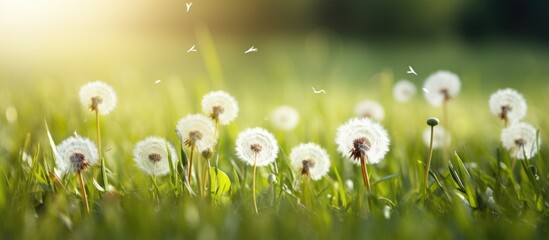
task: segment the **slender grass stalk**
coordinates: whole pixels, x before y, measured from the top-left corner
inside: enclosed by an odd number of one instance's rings
[[[151,175],[151,179],[153,186],[154,190],[153,195],[153,200],[160,201],[160,190],[158,184],[157,185],[156,175]]]
[[[365,157],[360,157],[361,166],[363,179],[364,184],[368,192],[369,190],[370,192],[370,185],[367,171],[366,162],[366,157],[364,156]]]
[[[89,202],[88,204],[87,194],[86,192],[84,183],[81,171],[78,171],[77,173],[77,177],[79,181],[80,189],[81,187],[81,195],[83,202],[84,205],[86,209],[87,213],[90,213]]]
[[[254,156],[253,176],[252,177],[252,189],[253,201],[255,213],[258,214],[258,210],[257,206],[256,195],[255,187],[256,183],[256,167],[257,153],[255,153]]]
[[[449,123],[448,112],[448,100],[445,100],[443,103],[443,117],[442,122],[443,122],[445,127],[448,132],[451,132]],[[449,151],[448,147],[450,147],[446,144],[443,144],[443,158],[445,163],[447,163],[449,160]]]

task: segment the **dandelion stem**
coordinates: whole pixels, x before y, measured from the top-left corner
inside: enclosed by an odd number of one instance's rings
[[[254,156],[254,165],[253,170],[252,185],[252,189],[253,201],[255,213],[258,214],[258,211],[256,197],[255,185],[256,181],[256,165],[257,153],[255,153]]]
[[[434,126],[431,126],[430,140],[429,149],[429,156],[426,167],[424,181],[424,194],[426,195],[427,193],[428,179],[431,161],[432,159],[433,149],[434,131]]]
[[[95,109],[96,121],[97,135],[98,155],[100,160],[101,168],[101,173],[103,184],[103,188],[106,189],[108,188],[108,179],[106,173],[106,167],[105,162],[102,156],[102,147],[101,143],[100,126],[99,114],[99,110]]]
[[[77,174],[77,178],[78,176],[79,183],[81,190],[81,195],[83,202],[84,205],[86,209],[87,213],[90,213],[89,203],[88,202],[87,195],[85,189],[84,182],[83,180],[81,171],[78,171]]]
[[[448,100],[445,100],[443,103],[443,117],[442,121],[448,132],[450,132],[450,126],[448,122],[449,121],[448,116]],[[448,158],[449,156],[448,150],[448,146],[447,144],[443,144],[443,158],[446,163],[450,160]]]
[[[194,146],[195,145],[191,146],[190,158],[189,163],[188,179],[189,187],[191,183],[192,170],[193,156],[194,150]]]
[[[219,124],[219,120],[217,119],[215,119],[215,125],[213,138],[214,137],[214,142],[217,138],[218,128]]]
[[[204,166],[203,183],[202,181],[203,185],[203,189],[202,194],[203,192],[203,198],[205,195],[207,182],[207,178],[209,171],[209,159],[206,159],[205,164],[204,162]]]
[[[364,184],[367,190],[370,191],[370,185],[367,171],[366,164],[366,158],[365,156],[360,158],[361,162],[361,167],[362,171],[363,179]]]

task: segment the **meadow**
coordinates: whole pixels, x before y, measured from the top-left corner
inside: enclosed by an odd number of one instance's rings
[[[186,53],[188,44],[173,40],[135,41],[129,46],[121,44],[111,53],[87,53],[76,62],[70,51],[60,52],[51,63],[46,53],[30,60],[32,54],[15,59],[0,59],[0,125],[0,233],[4,239],[95,239],[99,238],[134,239],[156,238],[229,239],[354,239],[363,238],[398,239],[486,239],[541,239],[549,233],[549,195],[547,148],[549,122],[546,103],[549,99],[549,51],[543,45],[501,42],[473,46],[452,42],[437,44],[364,43],[317,33],[301,38],[264,39],[253,43],[259,52],[243,54],[251,46],[240,39],[216,39],[206,32],[198,33],[198,52]],[[189,114],[201,113],[201,98],[212,90],[223,90],[236,97],[240,111],[234,122],[219,128],[219,148],[213,152],[212,162],[222,173],[205,197],[197,196],[198,184],[194,181],[187,189],[181,170],[174,169],[168,176],[158,177],[155,185],[149,176],[136,167],[132,154],[135,143],[149,136],[162,136],[175,145],[181,162],[188,158],[188,149],[183,147],[174,130],[178,120]],[[98,79],[112,86],[118,97],[117,107],[111,113],[100,118],[104,157],[111,186],[106,192],[99,187],[100,170],[98,165],[83,173],[91,209],[89,214],[84,210],[77,180],[72,174],[57,181],[52,175],[55,164],[53,147],[74,134],[96,140],[95,115],[80,103],[78,93],[82,85]],[[380,163],[368,165],[372,187],[370,192],[363,187],[361,169],[337,152],[335,140],[337,128],[355,115],[355,104],[364,99],[376,100],[385,108],[385,118],[380,123],[388,130],[390,142],[389,151]],[[509,152],[502,147],[500,138],[503,123],[489,112],[488,101],[491,93],[504,88],[513,88],[522,93],[529,105],[525,120],[539,130],[542,150],[528,161],[519,161],[513,169]],[[437,148],[433,154],[428,194],[423,194],[422,183],[429,149],[421,137],[429,117],[442,118],[442,110],[426,103],[421,89],[427,76],[439,70],[449,70],[461,77],[461,92],[448,105],[448,125],[442,123],[452,136],[447,157]],[[275,163],[257,169],[258,215],[253,211],[251,185],[252,169],[236,157],[235,141],[240,131],[252,127],[263,127],[273,133],[280,147]],[[303,142],[315,142],[327,150],[332,165],[327,175],[306,187],[298,173],[290,164],[289,156],[291,148]],[[275,129],[271,117],[272,110],[281,105],[290,105],[298,110],[300,118],[297,127],[290,131]],[[408,103],[395,102],[392,92],[394,82],[408,78],[419,90]],[[412,65],[418,75],[405,73]],[[326,94],[313,92],[312,88],[325,90]]]

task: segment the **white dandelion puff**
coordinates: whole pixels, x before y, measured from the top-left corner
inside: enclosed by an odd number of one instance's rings
[[[408,102],[411,98],[415,96],[417,89],[416,91],[416,86],[411,82],[407,80],[400,80],[394,85],[393,90],[393,96],[396,101],[401,102]]]
[[[278,144],[276,140],[272,134],[266,130],[262,128],[251,128],[245,130],[239,134],[236,140],[236,150],[238,157],[249,165],[254,165],[254,157],[257,166],[265,166],[275,161],[278,154],[279,149]]]
[[[436,107],[442,105],[442,103],[448,101],[453,98],[456,97],[460,90],[461,84],[459,77],[455,74],[448,71],[439,71],[430,75],[426,80],[423,88],[425,92],[424,95],[426,99],[431,105]]]
[[[234,97],[223,91],[214,91],[209,93],[204,96],[201,103],[203,112],[212,119],[222,125],[226,125],[233,121],[237,117],[239,109],[238,104]]]
[[[167,142],[164,138],[156,137],[149,137],[137,143],[133,151],[134,160],[139,169],[143,170],[147,174],[155,176],[162,176],[168,174],[170,171],[170,166],[169,157],[172,161],[171,163],[173,167],[177,161],[177,153],[175,149],[171,143]]]
[[[439,149],[449,145],[451,142],[451,136],[441,125],[438,126],[434,128],[433,139],[433,149]],[[426,146],[429,146],[430,142],[431,127],[428,127],[423,131],[422,136],[423,141]]]
[[[298,111],[294,108],[290,106],[282,106],[278,107],[274,110],[273,111],[271,115],[271,121],[274,127],[283,130],[290,131],[294,129],[297,125],[299,122],[299,115]]]
[[[98,152],[97,148],[94,143],[90,140],[86,138],[80,137],[69,137],[57,146],[56,156],[56,160],[57,168],[62,175],[69,173],[76,173],[81,172],[87,170],[89,166],[94,165],[98,163]]]
[[[499,90],[494,93],[490,96],[489,103],[490,110],[493,114],[506,122],[511,122],[511,123],[519,121],[526,116],[527,109],[527,105],[523,95],[519,93],[514,89],[506,88],[508,89]]]
[[[338,151],[345,157],[349,159],[356,164],[360,164],[360,157],[366,157],[367,163],[379,163],[385,156],[389,149],[390,141],[387,132],[383,126],[367,118],[353,118],[338,128],[337,131],[335,140],[338,146]]]
[[[508,127],[503,129],[501,135],[501,140],[503,145],[510,153],[513,158],[518,159],[529,159],[536,155],[539,150],[538,146],[541,145],[541,139],[537,136],[536,129],[531,125],[527,123],[521,122],[517,122],[512,124]]]
[[[375,101],[369,100],[364,100],[366,101],[359,102],[355,107],[355,114],[359,117],[366,117],[378,122],[383,120],[385,116],[385,113],[383,108],[382,105]]]
[[[214,139],[214,133],[215,129],[214,125],[212,121],[206,117],[200,114],[192,114],[194,115],[189,115],[179,120],[176,126],[176,132],[180,140],[185,146],[190,147],[196,148],[199,153],[209,148],[213,149],[213,147],[216,143],[216,139]]]
[[[313,180],[319,180],[329,172],[330,162],[329,156],[325,149],[314,143],[304,143],[306,144],[301,144],[295,147],[291,150],[290,157],[291,163],[295,170],[297,170],[303,175],[307,175]]]
[[[117,97],[115,92],[112,87],[103,82],[98,81],[88,83],[81,87],[79,94],[80,96],[81,103],[86,107],[93,111],[98,111],[102,115],[106,115],[110,113],[116,106],[117,102]]]

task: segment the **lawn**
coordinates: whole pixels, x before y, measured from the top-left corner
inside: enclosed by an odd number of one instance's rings
[[[4,239],[34,238],[49,239],[147,238],[236,239],[352,239],[356,238],[409,239],[457,238],[540,239],[548,234],[549,195],[547,148],[549,122],[546,103],[549,99],[549,50],[542,45],[513,42],[492,42],[473,46],[454,42],[435,44],[374,43],[340,38],[319,32],[308,36],[257,40],[216,37],[203,28],[197,31],[197,52],[185,52],[193,43],[179,38],[134,40],[130,43],[104,42],[93,50],[58,51],[61,47],[41,53],[15,53],[0,60],[0,176],[0,232]],[[220,171],[204,197],[200,197],[198,181],[185,186],[184,169],[172,169],[167,176],[153,178],[136,167],[132,153],[136,143],[149,136],[162,136],[176,146],[178,163],[187,164],[191,149],[183,147],[174,130],[179,119],[191,114],[202,113],[201,101],[206,92],[224,90],[238,100],[239,114],[228,126],[219,126],[218,150],[214,150],[211,165]],[[112,86],[119,101],[111,114],[100,116],[103,153],[111,188],[102,192],[100,165],[91,166],[83,175],[91,213],[85,211],[76,174],[68,174],[60,179],[54,176],[55,159],[52,146],[76,134],[96,141],[96,115],[79,102],[80,86],[98,79]],[[390,150],[379,164],[368,164],[371,192],[364,187],[360,168],[337,151],[336,129],[355,116],[355,104],[364,99],[376,100],[384,107],[385,117],[380,123],[389,132]],[[539,130],[542,150],[528,161],[520,161],[511,169],[512,159],[500,140],[503,122],[489,112],[489,95],[502,88],[513,88],[523,94],[529,107],[524,120]],[[252,192],[252,168],[236,157],[235,142],[239,132],[252,127],[262,127],[273,133],[281,148],[274,163],[258,168],[256,182],[258,214],[254,212]],[[289,157],[292,147],[304,142],[315,142],[327,150],[331,164],[328,174],[317,181],[308,181],[291,167]],[[428,105],[422,89],[425,78],[440,69],[456,73],[461,80],[461,92],[448,103],[448,118],[444,119],[442,108]],[[434,149],[427,194],[422,191],[429,147],[421,139],[428,117],[438,117],[452,137],[446,152]],[[274,127],[271,111],[281,105],[293,106],[300,114],[296,129],[285,131]],[[395,102],[392,87],[400,79],[408,79],[417,87],[417,93],[408,103]],[[409,65],[415,69],[418,76],[406,73]],[[243,54],[253,44],[259,51]],[[198,167],[204,159],[195,158]],[[327,93],[314,93],[313,88]]]

